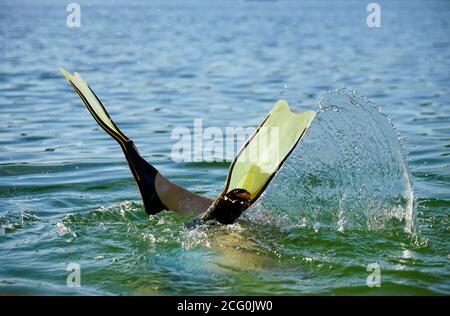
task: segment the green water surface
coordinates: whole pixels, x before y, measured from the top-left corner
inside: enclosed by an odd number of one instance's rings
[[[213,5],[205,1],[117,2],[111,5],[100,1],[78,1],[82,10],[81,28],[69,28],[66,24],[66,3],[37,1],[1,1],[0,15],[0,292],[23,294],[125,294],[129,295],[220,294],[264,295],[339,294],[373,295],[388,294],[450,294],[449,248],[450,170],[450,1],[379,1],[382,8],[382,28],[368,28],[366,1],[216,1]],[[120,149],[114,141],[100,129],[58,71],[59,66],[82,73],[103,101],[118,125],[138,146],[144,156],[173,181],[199,194],[214,196],[221,191],[229,165],[228,161],[179,163],[171,160],[172,132],[176,127],[193,128],[194,119],[201,118],[205,127],[256,126],[277,99],[284,98],[296,109],[315,109],[321,95],[327,90],[346,87],[357,91],[381,106],[383,113],[391,117],[405,141],[415,198],[414,233],[407,233],[400,222],[397,229],[322,229],[309,225],[288,228],[245,218],[230,226],[204,227],[188,231],[183,224],[192,218],[167,211],[150,218],[146,215],[136,186]],[[367,265],[378,262],[381,269],[381,287],[367,287]],[[67,267],[72,262],[81,267],[81,287],[67,287]]]

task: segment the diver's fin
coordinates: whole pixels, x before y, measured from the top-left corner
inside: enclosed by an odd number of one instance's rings
[[[99,99],[92,90],[87,83],[76,71],[73,75],[69,73],[62,68],[58,68],[66,78],[83,101],[87,108],[99,125],[121,145],[129,140],[118,128],[114,123]]]
[[[100,126],[119,143],[126,157],[133,175],[138,185],[144,204],[145,209],[148,214],[155,214],[165,209],[167,209],[158,197],[155,187],[155,178],[159,171],[142,158],[132,140],[125,136],[114,123],[101,102],[87,83],[78,73],[71,74],[60,67],[60,70],[83,101],[89,111]]]
[[[246,209],[255,202],[265,189],[281,166],[283,164],[309,127],[316,114],[313,110],[300,113],[292,113],[286,101],[280,100],[275,105],[253,135],[245,142],[240,151],[232,163],[228,173],[224,189],[219,197],[201,218],[204,221],[213,219],[225,224],[233,223],[241,214]]]

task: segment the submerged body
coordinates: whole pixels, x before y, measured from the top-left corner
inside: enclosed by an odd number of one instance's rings
[[[223,191],[215,200],[195,194],[175,184],[163,176],[152,165],[142,158],[132,140],[125,136],[114,123],[99,99],[83,78],[78,73],[72,75],[60,68],[66,78],[80,97],[98,124],[112,137],[119,143],[129,164],[130,169],[140,190],[146,212],[150,215],[166,210],[171,210],[187,214],[203,214],[197,222],[217,221],[223,224],[231,224],[250,206],[258,199],[273,177],[305,133],[315,116],[315,112],[309,111],[297,114],[292,112],[285,101],[278,101],[255,132],[245,143],[231,165]]]

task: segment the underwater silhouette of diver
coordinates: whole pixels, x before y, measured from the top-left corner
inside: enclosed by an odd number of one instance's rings
[[[61,71],[80,97],[98,124],[113,138],[118,142],[122,149],[128,162],[130,169],[139,188],[143,201],[145,210],[150,216],[165,210],[175,211],[180,213],[203,214],[195,221],[201,223],[216,221],[222,224],[232,224],[250,206],[254,203],[263,192],[275,174],[295,147],[309,127],[316,113],[312,111],[297,113],[292,113],[285,101],[278,101],[254,133],[244,144],[231,165],[223,190],[217,199],[200,196],[181,187],[166,178],[140,155],[133,141],[123,134],[115,124],[98,98],[83,78],[78,73],[70,74],[60,67]],[[267,141],[271,129],[276,129],[278,138],[274,141]]]

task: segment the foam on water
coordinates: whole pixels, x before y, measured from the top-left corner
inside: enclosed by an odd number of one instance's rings
[[[404,152],[397,132],[390,120],[380,112],[379,107],[370,101],[349,90],[343,89],[326,93],[319,102],[320,109],[309,130],[282,167],[257,203],[255,207],[248,212],[247,216],[254,219],[261,219],[261,215],[267,211],[285,226],[307,226],[316,228],[332,227],[340,231],[351,229],[375,230],[401,227],[410,232],[413,226],[413,194]]]

